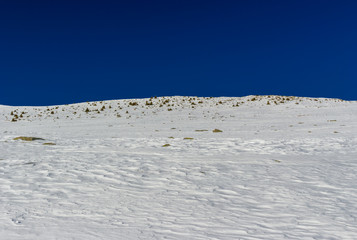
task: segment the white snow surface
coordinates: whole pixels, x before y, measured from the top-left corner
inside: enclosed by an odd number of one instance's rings
[[[335,99],[274,96],[250,96],[239,98],[210,98],[177,96],[146,99],[127,99],[44,107],[22,107],[0,106],[0,239],[86,239],[309,239],[357,239],[357,102]],[[13,139],[22,136],[43,138],[43,140],[26,141]],[[212,132],[216,128],[223,132]],[[43,145],[50,142],[56,145]]]

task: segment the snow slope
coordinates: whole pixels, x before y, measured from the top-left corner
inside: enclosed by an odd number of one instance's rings
[[[357,102],[334,99],[321,99],[275,96],[249,96],[240,98],[162,97],[158,98],[117,100],[44,107],[20,107],[0,106],[0,239],[222,239],[357,239]],[[43,138],[43,140],[26,141],[13,139],[22,136]]]

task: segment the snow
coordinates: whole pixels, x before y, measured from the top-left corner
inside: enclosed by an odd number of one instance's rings
[[[357,239],[357,102],[322,98],[306,98],[275,96],[250,96],[239,98],[205,98],[176,96],[145,99],[131,99],[42,107],[22,107],[0,106],[0,239],[254,239]],[[18,136],[39,137],[45,140],[28,141],[13,140]],[[212,132],[216,128],[223,132]],[[43,145],[49,142],[56,145]]]

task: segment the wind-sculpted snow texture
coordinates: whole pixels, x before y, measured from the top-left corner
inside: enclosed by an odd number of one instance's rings
[[[0,239],[197,239],[357,239],[357,102],[349,102],[336,99],[320,99],[276,96],[248,96],[240,98],[162,97],[158,98],[117,100],[44,107],[18,107],[0,106]],[[36,138],[19,138],[23,136]]]

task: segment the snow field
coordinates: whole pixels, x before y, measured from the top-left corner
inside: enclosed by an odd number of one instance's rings
[[[249,96],[244,98],[196,98],[190,102],[188,97],[152,98],[160,104],[170,99],[162,108],[156,105],[145,105],[150,99],[108,101],[96,104],[98,109],[107,106],[101,113],[84,111],[95,103],[84,103],[76,105],[58,106],[58,112],[51,113],[57,107],[14,107],[0,106],[0,227],[0,239],[357,239],[357,120],[357,103],[325,99],[293,98],[277,105],[272,102],[288,97]],[[28,142],[14,139],[19,136],[32,136],[46,139]],[[15,109],[19,112],[27,111],[19,120],[11,122]],[[213,129],[221,129],[221,133],[213,133]],[[113,107],[119,102],[122,109]],[[43,145],[47,141],[57,145]],[[136,101],[139,105],[127,105]]]

